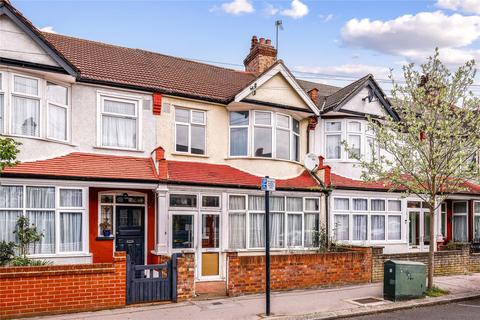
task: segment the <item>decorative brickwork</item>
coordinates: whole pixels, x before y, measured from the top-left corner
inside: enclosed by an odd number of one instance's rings
[[[34,267],[16,267],[0,268],[0,319],[47,314],[87,311],[121,307],[125,305],[126,299],[126,258],[124,252],[116,252],[113,263],[103,263],[83,265],[46,266]]]
[[[435,253],[435,258],[434,275],[438,276],[442,276],[458,274],[463,274],[471,272],[480,272],[480,254],[470,254],[469,245],[465,245],[459,250],[440,251]],[[390,254],[383,254],[383,248],[373,248],[372,269],[372,282],[376,282],[383,281],[383,263],[387,260],[403,260],[420,262],[428,264],[428,252],[414,253]]]
[[[370,282],[372,269],[372,257],[371,248],[362,248],[353,251],[325,253],[303,253],[299,254],[291,253],[283,255],[271,255],[271,290],[278,290],[301,289]],[[236,253],[228,253],[228,281],[227,288],[229,296],[236,296],[244,294],[263,292],[265,287],[265,267],[264,256],[240,256]]]
[[[177,300],[180,301],[188,300],[194,297],[195,293],[195,253],[184,253],[182,256],[177,258]]]

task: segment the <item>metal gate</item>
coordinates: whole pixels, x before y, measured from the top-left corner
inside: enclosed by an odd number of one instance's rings
[[[165,301],[171,301],[176,302],[177,298],[176,286],[177,262],[177,254],[174,254],[171,260],[163,264],[141,265],[135,265],[128,254],[127,256],[126,289],[126,303],[129,304],[146,302]]]

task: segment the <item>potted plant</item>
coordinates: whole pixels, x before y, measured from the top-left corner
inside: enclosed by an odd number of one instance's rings
[[[111,225],[108,218],[104,218],[106,219],[104,221],[100,223],[100,227],[102,230],[103,236],[108,237],[111,235]]]

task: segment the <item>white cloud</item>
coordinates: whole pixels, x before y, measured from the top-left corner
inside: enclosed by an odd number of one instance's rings
[[[328,22],[332,20],[334,16],[332,15],[334,14],[330,14],[326,15],[322,15],[318,16],[324,21],[322,22]]]
[[[54,30],[53,26],[45,26],[45,27],[38,29],[41,31],[49,33],[54,33],[54,34],[58,33]]]
[[[480,14],[480,1],[478,0],[438,0],[436,4],[436,6],[443,9],[447,9],[457,11],[461,11],[465,12],[470,13]]]
[[[238,15],[254,12],[254,8],[252,4],[247,0],[233,0],[233,1],[221,4],[221,5],[220,9],[229,14]],[[220,8],[216,7],[214,7],[209,11],[216,11]]]
[[[344,76],[359,77],[365,76],[365,75],[370,73],[379,78],[384,78],[388,76],[390,71],[387,67],[380,66],[361,64],[342,64],[344,65],[328,66],[297,66],[292,69],[295,71],[306,72],[311,73],[315,73],[321,75],[323,74]]]
[[[285,9],[281,11],[282,15],[290,17],[294,19],[298,19],[303,17],[307,15],[309,11],[308,6],[299,0],[294,0],[291,2],[291,6],[289,9]]]
[[[347,46],[368,49],[388,54],[399,55],[414,61],[422,60],[433,53],[434,47],[439,47],[442,51],[448,51],[455,56],[444,58],[459,62],[468,55],[473,53],[462,49],[480,38],[480,16],[464,16],[459,14],[447,15],[441,11],[434,12],[421,12],[415,15],[404,15],[392,20],[387,21],[364,19],[350,19],[341,30],[342,43]]]
[[[279,13],[280,9],[276,7],[271,4],[267,4],[263,11],[265,14],[265,15],[270,16],[277,15],[275,14]]]

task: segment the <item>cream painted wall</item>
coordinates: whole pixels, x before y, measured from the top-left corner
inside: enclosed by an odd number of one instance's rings
[[[361,100],[369,95],[368,89],[365,88],[356,95],[349,100],[341,109],[349,110],[372,115],[381,116],[385,116],[385,112],[383,107],[380,102],[376,100],[369,103],[367,99]]]
[[[247,100],[248,99],[291,106],[304,109],[309,110],[302,98],[298,94],[291,86],[283,76],[279,73],[267,81],[261,86],[257,88],[255,95],[252,93],[247,96]]]
[[[37,45],[34,41],[19,28],[5,15],[0,15],[0,57],[13,59],[47,65],[58,66],[58,64],[49,56],[45,53],[41,47]]]
[[[288,178],[298,176],[304,169],[303,164],[303,158],[307,151],[307,131],[308,119],[301,120],[300,135],[301,146],[300,151],[300,164],[292,161],[262,159],[250,157],[238,158],[229,158],[229,127],[228,112],[225,105],[203,103],[196,101],[165,96],[163,99],[162,113],[157,122],[157,140],[161,146],[165,149],[166,158],[172,160],[202,162],[220,164],[227,164],[242,170],[259,176],[268,175],[275,178]],[[206,110],[206,142],[207,148],[205,156],[200,156],[180,154],[175,152],[175,122],[174,113],[175,107],[181,107],[202,110]],[[275,109],[284,113],[288,113],[288,111],[281,109]],[[273,107],[269,110],[275,110]]]

